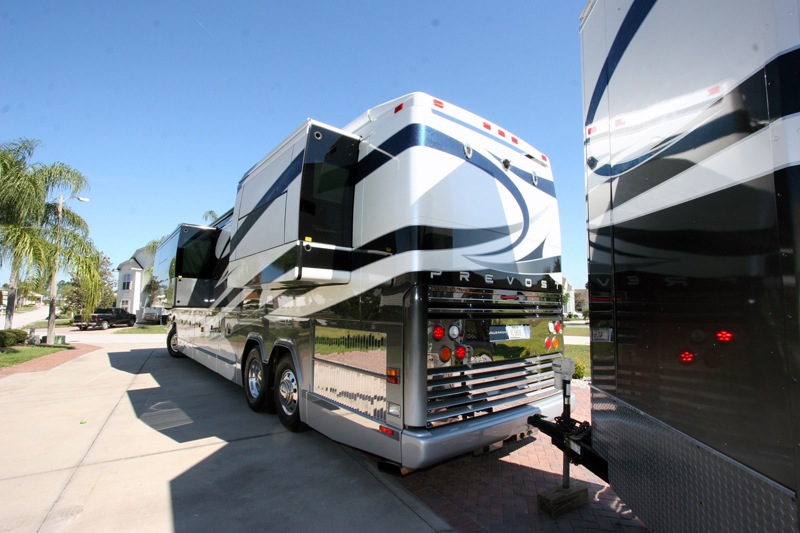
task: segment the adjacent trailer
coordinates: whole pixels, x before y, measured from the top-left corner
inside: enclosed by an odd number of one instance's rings
[[[592,446],[608,463],[608,480],[615,490],[654,531],[797,531],[800,470],[800,298],[797,285],[800,259],[800,6],[796,0],[738,0],[722,3],[688,0],[599,0],[588,3],[582,23],[586,176],[588,211],[590,308],[592,336]]]
[[[276,412],[286,426],[295,431],[308,425],[336,440],[370,452],[410,470],[532,431],[526,419],[533,414],[555,415],[561,410],[561,397],[553,385],[552,361],[559,356],[563,345],[558,210],[550,163],[546,156],[509,131],[449,103],[417,92],[371,109],[341,130],[310,119],[241,178],[234,208],[211,226],[181,225],[159,249],[153,269],[172,314],[167,343],[172,356],[186,355],[242,385],[250,408]]]

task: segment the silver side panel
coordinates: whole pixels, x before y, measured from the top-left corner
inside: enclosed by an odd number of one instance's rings
[[[386,421],[387,383],[386,379],[387,353],[386,334],[382,333],[338,328],[315,327],[315,350],[313,368],[313,390],[318,395],[378,420]]]
[[[667,425],[662,423],[625,403],[597,389],[593,389],[593,445],[609,463],[609,481],[623,500],[635,510],[643,510],[642,518],[653,531],[668,532],[778,532],[798,531],[794,493]]]

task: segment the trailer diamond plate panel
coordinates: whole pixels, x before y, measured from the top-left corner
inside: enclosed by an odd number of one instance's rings
[[[799,530],[793,492],[661,422],[597,389],[592,390],[593,446],[608,460],[610,485],[654,531],[680,533],[719,531],[742,532],[782,532]]]

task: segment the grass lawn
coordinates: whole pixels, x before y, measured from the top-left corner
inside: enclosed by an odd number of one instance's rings
[[[564,330],[564,334],[568,336],[572,336],[589,337],[591,331],[588,326],[572,325],[567,324]]]
[[[47,320],[43,320],[34,322],[21,328],[26,330],[30,328],[34,328],[38,329],[47,328],[48,324]],[[66,327],[71,325],[71,319],[67,318],[60,319],[56,319],[55,324],[56,327]]]
[[[167,330],[165,325],[136,325],[138,326],[116,329],[113,334],[166,334]]]
[[[16,365],[34,359],[60,351],[64,350],[64,347],[19,346],[14,346],[3,349],[0,353],[0,368],[4,368]]]
[[[590,359],[590,346],[586,345],[573,345],[565,345],[564,349],[565,355],[583,364],[586,370],[586,376],[589,377],[591,372]]]

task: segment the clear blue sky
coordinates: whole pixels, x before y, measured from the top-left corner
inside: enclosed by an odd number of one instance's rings
[[[586,258],[579,19],[586,0],[452,1],[231,1],[227,2],[159,1],[116,2],[5,0],[0,7],[0,49],[3,55],[0,82],[0,142],[30,137],[44,142],[33,160],[44,163],[61,161],[84,173],[91,182],[90,203],[69,203],[90,224],[93,241],[116,265],[128,259],[137,248],[172,231],[180,222],[201,223],[207,209],[222,213],[233,205],[238,179],[308,116],[340,128],[370,107],[413,91],[423,91],[465,108],[512,131],[546,154],[552,161],[562,219],[563,271],[572,284],[582,288],[586,281]],[[0,284],[8,280],[8,268],[0,270]]]

